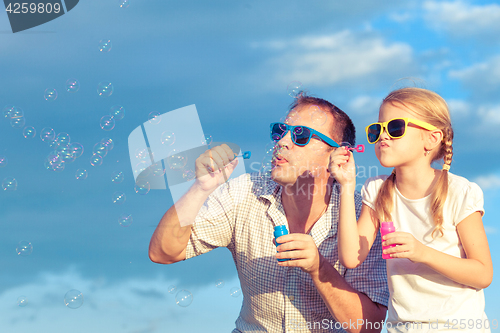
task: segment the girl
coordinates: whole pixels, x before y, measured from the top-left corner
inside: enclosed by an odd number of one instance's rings
[[[355,171],[353,155],[349,150],[337,149],[331,154],[329,169],[342,188],[338,240],[340,262],[348,268],[354,268],[364,261],[377,235],[381,222],[393,220],[396,231],[383,237],[383,246],[396,245],[383,251],[392,258],[386,261],[389,289],[391,294],[387,323],[388,332],[423,332],[441,330],[476,332],[489,332],[490,323],[484,312],[485,303],[483,290],[491,283],[493,274],[492,262],[486,236],[482,222],[483,208],[483,195],[478,185],[449,172],[453,154],[452,150],[453,134],[449,112],[445,101],[437,94],[421,88],[404,88],[392,92],[384,99],[379,111],[379,122],[369,125],[366,129],[368,141],[375,145],[375,152],[382,166],[394,168],[391,174],[368,179],[362,189],[363,207],[357,224],[354,207]],[[431,162],[443,160],[442,170],[431,168]]]

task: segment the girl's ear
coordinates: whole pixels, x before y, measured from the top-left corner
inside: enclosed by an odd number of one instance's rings
[[[425,148],[428,150],[432,150],[440,145],[442,141],[444,136],[442,131],[438,129],[430,131],[427,132],[427,139],[425,144]]]

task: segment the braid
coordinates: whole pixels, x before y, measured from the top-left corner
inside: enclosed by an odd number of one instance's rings
[[[442,237],[443,235],[443,209],[448,193],[448,171],[452,161],[453,151],[452,142],[453,144],[453,131],[451,125],[443,130],[444,137],[438,156],[442,156],[444,162],[444,166],[432,193],[431,207],[430,209],[435,223],[435,227],[432,233],[433,238],[436,232],[439,232]]]
[[[392,221],[393,198],[396,176],[396,172],[394,168],[391,175],[385,180],[380,189],[377,196],[375,203],[375,215],[376,219],[380,222],[388,221]]]
[[[443,155],[444,164],[449,165],[451,165],[453,154],[453,148],[452,146],[454,133],[451,127],[448,127],[445,132],[444,135],[444,146],[444,157]]]

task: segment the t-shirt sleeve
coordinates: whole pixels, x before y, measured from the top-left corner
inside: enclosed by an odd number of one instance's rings
[[[372,301],[383,305],[388,306],[389,291],[387,283],[386,262],[382,257],[382,250],[380,234],[379,232],[366,259],[361,265],[354,269],[347,269],[344,276],[346,281],[355,289],[362,293],[366,294]]]
[[[484,215],[484,202],[483,193],[480,187],[475,183],[469,182],[468,186],[465,187],[463,191],[463,200],[458,210],[454,223],[457,225],[467,217],[473,213],[477,211]]]
[[[191,235],[186,248],[186,259],[208,252],[218,247],[229,247],[233,240],[234,226],[234,212],[233,201],[227,183],[221,186],[210,195],[198,213],[192,226]]]
[[[385,176],[380,176],[374,177],[367,179],[361,190],[362,202],[374,210],[375,210],[375,202],[380,188],[385,180],[389,176],[383,175]]]

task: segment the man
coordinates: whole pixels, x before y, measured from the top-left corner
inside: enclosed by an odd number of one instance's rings
[[[149,255],[153,262],[170,264],[204,253],[221,246],[227,247],[233,255],[244,296],[242,309],[233,332],[379,332],[386,315],[388,292],[386,281],[385,263],[381,257],[381,240],[375,241],[369,256],[357,269],[347,270],[339,264],[336,239],[340,192],[328,170],[330,153],[344,141],[354,144],[354,125],[345,113],[325,100],[300,95],[292,106],[285,122],[272,125],[272,137],[276,142],[271,175],[247,174],[224,183],[238,163],[233,152],[226,144],[208,150],[196,160],[196,182],[178,202],[168,210],[161,220],[151,239]],[[290,234],[278,238],[276,242],[282,244],[276,248],[273,242],[273,228],[278,225],[287,225]],[[356,193],[357,215],[361,207],[361,197]],[[276,259],[291,259],[282,262]]]

